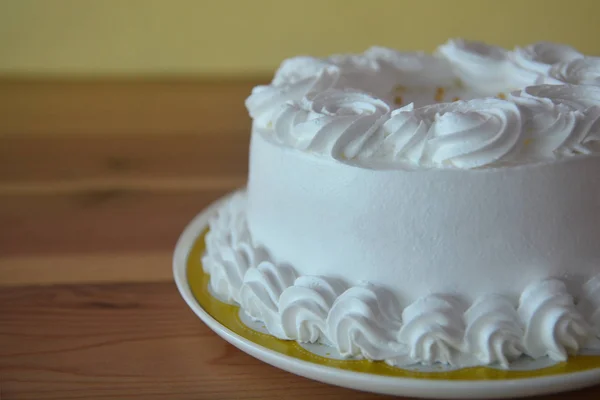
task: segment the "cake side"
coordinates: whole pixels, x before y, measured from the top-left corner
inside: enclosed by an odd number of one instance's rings
[[[600,233],[600,214],[596,211],[600,200],[600,157],[571,158],[562,162],[508,168],[477,170],[367,170],[292,149],[283,149],[255,131],[251,143],[248,191],[247,222],[255,244],[267,248],[275,261],[292,265],[303,274],[344,278],[353,283],[365,281],[386,285],[402,300],[413,301],[427,293],[452,293],[471,301],[487,293],[499,293],[517,296],[528,284],[550,277],[566,277],[570,280],[587,279],[600,271],[600,247],[596,244]]]
[[[239,304],[243,312],[264,324],[269,333],[281,339],[305,342],[322,342],[334,346],[342,356],[382,360],[393,366],[442,363],[460,367],[492,364],[508,368],[511,362],[524,355],[534,358],[547,356],[560,362],[582,350],[600,350],[600,274],[583,281],[571,282],[558,278],[542,279],[531,283],[517,296],[489,292],[470,302],[450,293],[430,293],[410,302],[400,300],[388,286],[367,282],[350,283],[348,279],[341,279],[320,275],[304,275],[288,264],[275,262],[266,249],[254,243],[246,221],[246,192],[239,192],[226,202],[212,219],[206,239],[207,249],[202,261],[205,271],[210,274],[210,286],[214,294],[224,301]]]

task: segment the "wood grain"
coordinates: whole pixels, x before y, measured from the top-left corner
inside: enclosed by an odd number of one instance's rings
[[[289,374],[256,360],[228,344],[213,333],[189,310],[170,283],[87,285],[71,285],[47,287],[0,288],[0,378],[3,400],[52,399],[171,399],[265,399],[383,399],[387,397],[333,387]],[[552,396],[543,399],[598,399],[600,388]]]
[[[337,388],[292,375],[260,362],[229,345],[210,331],[187,307],[179,296],[173,284],[76,285],[36,288],[0,288],[0,378],[3,400],[50,399],[171,399],[307,399],[374,399],[382,397]]]
[[[27,284],[79,282],[156,281],[171,279],[170,254],[179,235],[187,223],[208,204],[228,192],[246,184],[248,157],[248,132],[230,134],[125,136],[110,134],[97,136],[59,135],[52,136],[26,135],[0,136],[0,284]],[[158,256],[146,256],[144,251]]]
[[[138,135],[161,134],[165,135],[180,134],[208,134],[216,132],[224,134],[248,130],[251,123],[243,102],[258,81],[231,81],[217,82],[195,81],[148,82],[106,81],[50,81],[6,81],[0,81],[0,134],[37,134],[44,135],[67,134],[83,135],[96,134],[115,134]]]
[[[69,193],[13,195],[0,195],[0,280],[0,284],[28,284],[73,282],[116,281],[125,280],[151,281],[171,279],[171,266],[170,255],[180,234],[189,221],[206,206],[229,191],[231,187],[224,189],[173,191],[122,190],[93,190]],[[100,267],[101,263],[106,263],[106,270]]]
[[[93,282],[97,283],[128,282],[144,282],[167,281],[172,280],[172,263],[173,253],[171,248],[166,250],[158,250],[118,252],[75,253],[65,254],[18,255],[0,257],[0,285],[10,286],[23,285],[46,285],[62,283],[69,283],[76,284]]]
[[[246,182],[250,122],[242,102],[256,82],[0,82],[0,399],[248,399],[381,399],[385,397],[336,388],[289,374],[260,362],[240,352],[211,332],[186,306],[171,281],[171,256],[177,238],[190,219],[217,198]],[[568,399],[600,399],[600,387],[569,394]],[[563,399],[564,394],[544,399]]]
[[[38,187],[42,190],[53,185],[59,188],[95,187],[104,189],[116,187],[164,186],[168,189],[187,186],[203,187],[224,185],[245,180],[247,174],[249,131],[248,126],[244,130],[226,133],[216,132],[199,135],[184,134],[131,136],[111,134],[87,136],[60,134],[50,136],[25,134],[19,135],[0,136],[0,193],[6,192],[11,188],[29,188]]]

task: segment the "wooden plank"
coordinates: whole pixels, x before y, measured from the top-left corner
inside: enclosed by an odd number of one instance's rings
[[[176,135],[171,136],[151,135],[146,137],[110,135],[88,136],[66,135],[49,136],[37,135],[18,135],[0,136],[0,284],[39,284],[80,282],[151,281],[171,279],[170,254],[179,235],[187,223],[208,204],[226,193],[246,183],[248,156],[248,136],[244,133],[238,134]],[[161,255],[152,258],[145,253]]]
[[[177,191],[121,190],[93,190],[52,194],[0,195],[0,285],[88,282],[143,281],[171,280],[171,257],[177,239],[190,220],[211,202],[233,189],[229,188]]]
[[[172,400],[199,399],[329,399],[365,400],[385,397],[338,388],[295,376],[258,361],[229,345],[206,327],[186,306],[171,283],[161,284],[81,285],[48,287],[0,288],[0,384],[2,400],[126,399],[168,399]]]
[[[0,257],[0,285],[5,286],[32,285],[46,285],[72,283],[143,282],[169,281],[173,280],[172,265],[173,251],[169,250],[164,250],[137,252],[112,252],[102,253],[68,254],[19,255],[4,257]]]
[[[247,131],[250,126],[250,119],[243,103],[249,95],[253,87],[261,82],[256,80],[215,82],[195,81],[175,81],[169,82],[149,81],[0,81],[0,135],[13,134],[74,134],[78,135],[97,134],[137,134],[141,135],[158,134],[205,134],[217,132],[225,133]]]
[[[124,190],[94,191],[61,194],[0,196],[0,255],[4,257],[22,255],[32,256],[122,252],[135,252],[172,250],[179,235],[188,222],[207,205],[230,190],[206,190],[175,192],[159,192]]]
[[[102,189],[134,187],[200,187],[236,184],[244,181],[247,173],[249,138],[247,130],[228,134],[222,132],[199,135],[171,135],[121,136],[112,134],[87,136],[62,134],[54,136],[24,135],[0,136],[0,193],[11,191],[25,190],[37,187],[44,191],[60,190],[66,188],[96,187]]]

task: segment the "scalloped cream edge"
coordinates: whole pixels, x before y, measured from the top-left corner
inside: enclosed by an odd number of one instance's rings
[[[469,169],[550,161],[579,154],[598,154],[600,135],[600,58],[585,56],[568,46],[546,42],[541,42],[510,51],[480,42],[455,39],[441,45],[433,55],[417,52],[403,52],[375,46],[360,54],[340,54],[321,59],[304,56],[284,60],[270,85],[257,86],[245,102],[256,129],[279,145],[322,155],[360,167],[373,169],[440,168]],[[417,98],[427,91],[436,94],[422,104],[398,104],[407,89]],[[452,90],[465,96],[465,100],[445,99],[442,92]]]
[[[273,262],[265,249],[253,245],[246,221],[246,194],[243,190],[230,197],[209,221],[209,231],[206,236],[206,251],[202,260],[203,269],[210,275],[210,288],[220,298],[239,305],[249,316],[264,323],[269,333],[280,339],[304,342],[323,342],[335,347],[343,356],[382,360],[393,366],[442,363],[460,367],[495,364],[508,369],[510,362],[524,355],[536,358],[546,356],[561,362],[584,349],[599,349],[600,325],[600,274],[589,278],[577,295],[577,302],[561,279],[552,277],[528,284],[518,300],[495,293],[488,294],[469,304],[464,304],[458,297],[448,294],[432,294],[419,298],[402,308],[394,294],[382,285],[366,282],[350,283],[324,276],[299,276],[292,266]]]

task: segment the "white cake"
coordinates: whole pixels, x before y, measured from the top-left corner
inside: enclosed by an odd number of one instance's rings
[[[431,55],[373,48],[360,55],[337,55],[324,59],[297,57],[284,61],[270,85],[255,88],[246,103],[253,120],[248,187],[227,200],[211,221],[203,264],[215,296],[237,304],[254,319],[262,320],[270,333],[281,339],[329,343],[343,355],[385,361],[391,365],[445,363],[459,366],[497,364],[505,367],[521,356],[561,359],[585,349],[597,347],[600,324],[600,58],[586,57],[570,47],[542,42],[510,51],[476,42],[451,40]]]

